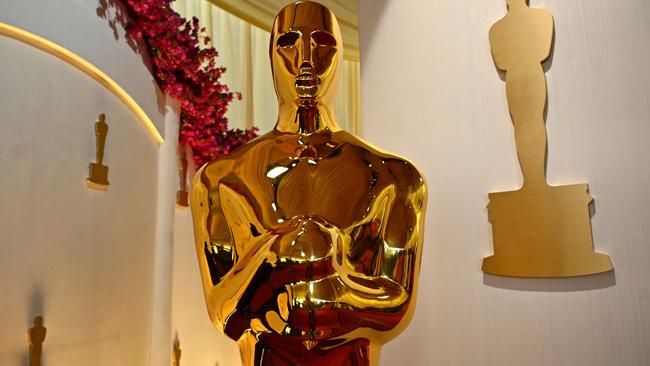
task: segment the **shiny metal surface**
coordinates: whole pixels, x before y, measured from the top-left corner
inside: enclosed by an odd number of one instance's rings
[[[243,365],[377,365],[381,345],[397,335],[407,325],[414,309],[420,264],[424,217],[427,195],[424,177],[409,161],[381,150],[339,128],[333,113],[334,94],[338,82],[342,51],[340,31],[335,17],[328,9],[316,3],[304,1],[288,5],[277,16],[271,36],[270,54],[279,107],[279,116],[274,130],[244,145],[232,154],[202,167],[195,175],[190,193],[197,253],[207,306],[213,323],[239,344]]]
[[[289,1],[285,0],[208,0],[213,4],[247,22],[266,31],[271,32],[273,22],[276,15]],[[344,59],[359,61],[359,34],[358,11],[358,0],[319,0],[319,2],[327,7],[335,13],[338,19],[341,30],[344,47]]]
[[[613,270],[609,256],[593,252],[590,216],[588,206],[593,199],[588,193],[588,184],[578,184],[554,187],[547,184],[545,166],[547,140],[544,113],[547,101],[546,80],[542,64],[551,54],[554,34],[554,21],[551,13],[544,9],[530,9],[525,0],[507,0],[508,14],[491,27],[489,37],[494,61],[499,69],[506,71],[506,95],[514,128],[517,151],[524,179],[523,186],[518,191],[490,193],[489,213],[493,229],[494,255],[484,259],[482,269],[486,273],[497,275],[520,277],[567,277],[593,274]]]

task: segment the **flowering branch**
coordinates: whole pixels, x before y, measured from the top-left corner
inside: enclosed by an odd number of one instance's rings
[[[228,105],[234,98],[241,99],[241,94],[231,92],[226,85],[219,81],[226,69],[216,65],[217,51],[212,47],[207,47],[211,39],[205,35],[205,28],[200,28],[199,21],[196,17],[189,21],[183,18],[170,7],[173,0],[122,0],[128,14],[127,35],[146,44],[152,63],[152,71],[155,79],[164,93],[180,101],[181,111],[181,128],[179,136],[179,142],[191,148],[196,165],[200,166],[230,152],[240,145],[255,137],[258,129],[254,127],[247,130],[229,129],[226,114]]]

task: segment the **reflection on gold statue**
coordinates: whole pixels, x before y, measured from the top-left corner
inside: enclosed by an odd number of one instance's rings
[[[30,366],[41,366],[42,346],[45,339],[47,330],[43,325],[43,316],[36,316],[33,321],[34,325],[29,330],[29,339],[30,343],[29,350],[29,354]]]
[[[489,36],[494,60],[498,68],[506,71],[506,94],[515,132],[517,150],[523,174],[524,184],[520,190],[512,192],[491,193],[488,207],[493,228],[494,249],[495,255],[484,259],[483,271],[490,274],[521,277],[563,277],[593,274],[611,270],[612,266],[608,256],[593,252],[590,217],[588,207],[592,200],[586,184],[553,187],[547,184],[545,173],[546,145],[546,132],[544,114],[547,100],[546,81],[542,63],[550,56],[554,29],[552,15],[546,10],[529,8],[525,0],[507,0],[508,14],[492,26]]]
[[[180,189],[177,193],[177,205],[181,207],[189,207],[188,199],[187,184],[187,180],[188,164],[187,155],[184,149],[181,152],[179,160],[179,171],[180,185]]]
[[[204,166],[195,175],[191,191],[191,199],[196,245],[207,307],[214,324],[238,343],[244,366],[261,365],[376,365],[381,346],[399,333],[408,322],[414,310],[422,246],[423,225],[427,194],[423,176],[409,161],[383,151],[340,129],[334,117],[334,102],[342,55],[341,35],[336,18],[326,7],[310,1],[301,1],[287,6],[278,14],[271,33],[270,54],[274,81],[279,103],[279,116],[274,130],[244,145],[232,154]]]
[[[105,114],[101,113],[95,125],[96,147],[96,163],[91,163],[89,167],[89,177],[86,181],[87,187],[100,190],[107,190],[109,184],[108,179],[108,166],[103,165],[105,143],[108,132],[108,126],[105,120]]]

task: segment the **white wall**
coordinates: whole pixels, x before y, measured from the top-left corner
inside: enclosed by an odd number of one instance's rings
[[[119,21],[115,23],[116,7],[121,1],[111,0],[1,0],[0,4],[0,21],[36,34],[62,46],[77,54],[99,68],[129,93],[143,109],[159,130],[163,131],[163,117],[165,105],[164,97],[159,91],[142,57],[126,42],[124,30]],[[107,9],[106,16],[102,17],[98,15],[103,8]],[[111,4],[102,8],[101,4]]]
[[[360,0],[362,83],[364,134],[370,141],[411,158],[422,167],[428,179],[430,194],[418,305],[415,317],[408,331],[384,348],[381,365],[603,365],[650,365],[650,166],[646,160],[650,154],[650,41],[650,2],[645,0],[611,1],[607,0],[531,1],[533,7],[545,7],[554,14],[556,23],[555,52],[548,78],[549,108],[547,124],[549,141],[548,180],[554,185],[587,182],[596,201],[596,213],[592,220],[595,248],[611,256],[616,273],[576,279],[529,280],[484,276],[480,270],[482,258],[492,253],[491,232],[486,209],[488,192],[514,190],[521,182],[503,82],[494,68],[488,41],[488,28],[505,14],[505,0],[410,1],[406,0]]]
[[[158,197],[158,183],[173,194],[169,181],[176,178],[175,174],[158,173],[160,169],[176,169],[173,157],[159,167],[159,147],[127,107],[108,90],[79,70],[53,56],[12,39],[0,36],[0,113],[3,131],[0,135],[0,230],[0,365],[27,365],[27,331],[34,315],[43,315],[48,331],[44,346],[44,365],[142,366],[150,362],[151,352],[164,352],[160,366],[170,362],[171,342],[151,350],[152,308],[166,301],[164,285],[154,281],[155,250],[166,246],[171,253],[171,220],[173,201],[161,206]],[[97,0],[58,1],[4,0],[0,4],[0,21],[36,33],[77,53],[105,72],[132,95],[161,131],[165,117],[165,103],[141,57],[127,45],[119,24],[117,40],[106,20],[97,17]],[[84,187],[89,163],[95,160],[94,124],[99,113],[105,113],[109,125],[105,161],[109,168],[110,189],[104,193]],[[165,216],[158,211],[169,211],[168,230],[156,230],[157,219]],[[169,313],[156,324],[169,333]],[[175,152],[174,134],[165,137]],[[170,277],[169,269],[157,271],[160,277]],[[160,299],[153,305],[154,282]],[[156,261],[165,264],[164,256]]]

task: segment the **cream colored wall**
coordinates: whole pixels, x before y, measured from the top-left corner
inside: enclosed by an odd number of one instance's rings
[[[172,108],[158,91],[140,56],[129,48],[118,25],[118,40],[104,18],[97,18],[95,0],[71,1],[3,0],[0,4],[0,21],[36,33],[65,47],[85,58],[118,82],[142,107],[168,141],[160,148],[124,104],[108,90],[79,70],[51,55],[15,40],[0,36],[0,113],[3,128],[0,138],[0,234],[0,365],[27,365],[27,330],[34,316],[43,314],[48,331],[44,346],[44,365],[142,366],[150,363],[151,353],[164,355],[158,365],[169,364],[171,348],[168,311],[171,267],[164,255],[165,249],[171,253],[171,240],[173,200],[159,198],[158,186],[172,196],[175,189],[175,153],[174,122],[166,109]],[[84,187],[89,163],[95,160],[94,124],[99,113],[105,113],[110,127],[106,147],[105,161],[109,168],[110,189],[105,193]],[[152,335],[152,317],[155,313],[156,329],[168,333],[161,340]],[[156,223],[164,224],[166,211],[169,216],[167,230]]]
[[[36,34],[70,50],[98,67],[127,91],[143,109],[160,131],[164,128],[163,116],[165,108],[164,97],[159,92],[155,82],[142,59],[127,43],[124,37],[124,31],[119,22],[115,22],[115,32],[111,28],[110,21],[115,19],[115,6],[109,7],[106,18],[98,16],[101,3],[119,4],[119,1],[105,0],[1,0],[0,4],[0,21]]]
[[[384,348],[381,365],[468,365],[640,366],[650,364],[650,164],[650,122],[650,3],[645,0],[561,0],[531,1],[533,7],[545,7],[554,14],[556,23],[555,51],[548,78],[549,109],[547,123],[549,142],[548,179],[553,185],[588,182],[596,203],[592,225],[596,250],[610,254],[616,273],[576,279],[525,280],[484,276],[480,270],[482,258],[492,253],[491,228],[487,220],[487,192],[515,190],[521,182],[503,84],[494,67],[488,43],[488,28],[505,14],[505,0],[410,1],[406,0],[360,0],[362,93],[364,135],[374,143],[411,158],[422,167],[428,179],[430,194],[418,307],[413,322],[404,334]]]
[[[0,37],[0,47],[3,51],[3,66],[0,70],[3,129],[0,139],[3,177],[0,184],[0,228],[3,251],[0,262],[1,303],[0,364],[17,365],[26,350],[26,330],[33,315],[43,314],[48,331],[44,363],[51,364],[142,365],[148,356],[150,311],[156,200],[157,148],[147,133],[119,101],[92,79],[49,55],[13,40]],[[94,123],[99,112],[106,113],[109,126],[105,161],[109,168],[110,191],[106,192],[91,191],[84,186],[89,162],[94,161]]]

